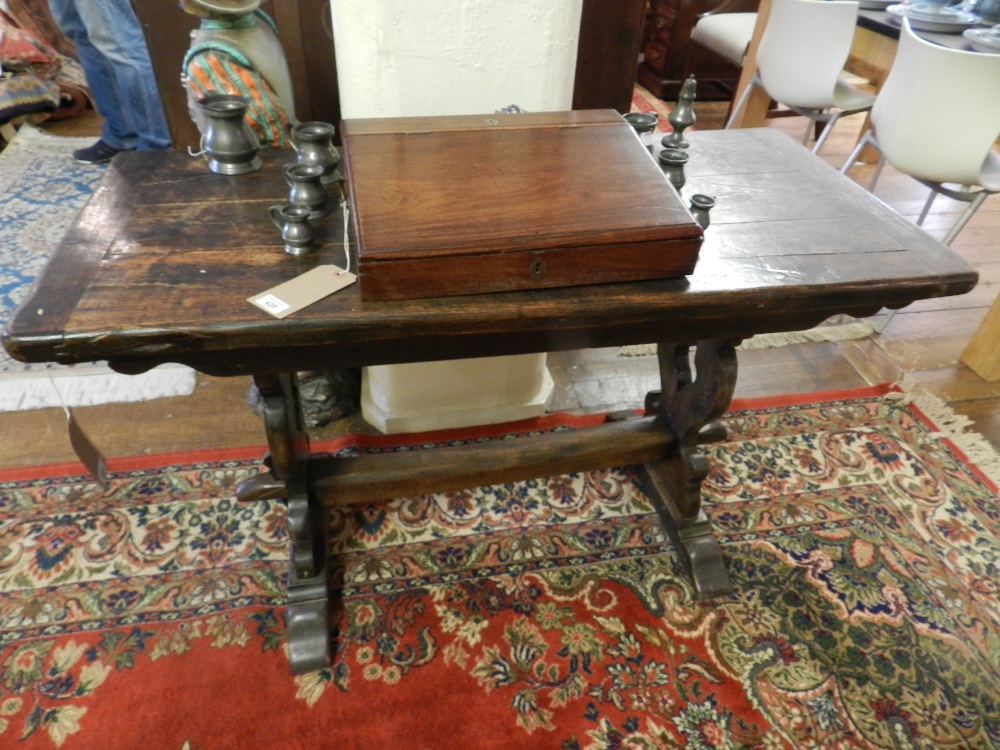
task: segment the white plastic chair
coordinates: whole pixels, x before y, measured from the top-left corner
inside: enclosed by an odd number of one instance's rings
[[[849,54],[856,24],[859,4],[856,0],[773,0],[769,17],[756,53],[757,72],[744,90],[727,123],[727,129],[736,121],[754,86],[760,86],[773,100],[814,121],[826,123],[812,150],[818,152],[839,118],[844,115],[866,111],[872,107],[875,97],[853,88],[842,79],[843,68]],[[810,128],[803,142],[808,142]]]
[[[725,12],[723,13],[709,13],[702,16],[692,29],[691,40],[706,48],[737,66],[741,66],[753,33],[757,17],[757,12]]]
[[[916,224],[922,225],[935,197],[940,194],[969,204],[942,241],[949,245],[988,196],[1000,191],[1000,155],[993,148],[1000,133],[1000,55],[968,51],[941,46],[918,37],[904,18],[896,57],[871,111],[871,128],[863,136],[840,170],[846,174],[866,146],[874,146],[881,154],[867,189],[873,189],[885,162],[929,187],[931,191]],[[892,311],[876,328],[881,333],[896,311]]]

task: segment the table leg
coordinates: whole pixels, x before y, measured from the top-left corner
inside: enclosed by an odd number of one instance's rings
[[[254,376],[254,380],[260,394],[269,448],[268,463],[270,472],[243,483],[237,488],[237,496],[242,502],[280,497],[287,503],[287,525],[290,543],[287,622],[290,666],[293,673],[303,673],[329,666],[329,610],[327,576],[327,559],[328,547],[326,510],[311,494],[308,474],[309,442],[304,426],[296,376],[292,374]]]
[[[708,459],[699,449],[700,444],[725,438],[725,430],[715,420],[724,413],[730,402],[736,382],[737,364],[735,349],[739,339],[701,341],[697,344],[692,372],[689,344],[659,344],[658,349],[661,389],[647,395],[646,412],[661,416],[665,429],[672,431],[676,440],[676,450],[665,459],[640,466],[640,477],[657,510],[661,522],[680,552],[700,600],[712,599],[728,592],[731,588],[720,546],[712,533],[708,519],[701,507],[701,485],[708,472]]]

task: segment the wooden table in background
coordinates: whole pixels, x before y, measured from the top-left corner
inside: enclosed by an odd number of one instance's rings
[[[899,307],[919,299],[968,292],[978,276],[965,262],[779,131],[753,130],[692,132],[685,198],[698,191],[718,200],[695,272],[686,278],[379,303],[363,302],[355,284],[283,320],[273,319],[245,300],[322,263],[342,263],[342,219],[334,214],[320,224],[322,247],[315,256],[286,256],[266,210],[288,191],[279,169],[289,154],[270,151],[260,172],[231,178],[210,173],[203,162],[179,152],[130,152],[116,157],[90,203],[82,211],[3,337],[7,350],[20,361],[74,363],[105,360],[122,373],[140,373],[164,362],[179,362],[216,377],[252,374],[263,398],[270,470],[238,489],[241,501],[279,498],[287,503],[291,554],[288,624],[291,667],[296,673],[323,667],[329,660],[326,505],[440,491],[618,465],[636,465],[702,599],[718,596],[730,588],[720,548],[701,507],[701,483],[709,468],[698,444],[720,437],[714,422],[727,408],[736,382],[736,344],[753,334],[810,328],[834,314],[871,315],[884,306]],[[636,344],[657,342],[662,388],[646,397],[646,415],[573,432],[490,445],[342,459],[312,456],[302,423],[295,371]]]

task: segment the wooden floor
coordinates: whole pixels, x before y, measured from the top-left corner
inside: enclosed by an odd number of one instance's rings
[[[843,389],[901,379],[905,374],[970,418],[975,428],[1000,450],[1000,382],[988,383],[957,362],[961,352],[1000,289],[1000,197],[988,200],[951,247],[975,266],[982,276],[979,286],[966,296],[920,302],[900,312],[884,333],[858,341],[801,344],[741,353],[737,398]],[[108,457],[261,444],[264,435],[260,421],[245,403],[250,381],[244,378],[220,379],[201,376],[193,396],[74,409],[78,421]],[[552,410],[597,411],[640,407],[646,391],[657,386],[655,357],[622,358],[615,349],[550,354],[549,365],[557,385]],[[47,409],[0,415],[0,467],[25,466],[74,461],[61,409]],[[910,178],[886,169],[875,192],[880,198],[906,216],[916,218],[927,190]],[[820,155],[838,168],[853,146],[862,122],[858,115],[841,122]],[[960,204],[939,197],[925,225],[929,231],[941,237],[960,210]],[[719,102],[695,102],[699,130],[721,126],[727,104]],[[65,135],[97,134],[100,123],[93,118],[50,125],[48,130]],[[772,119],[768,124],[800,139],[808,125],[803,118]],[[317,439],[358,427],[357,419],[348,419],[316,431]],[[870,167],[858,166],[851,176],[866,185]]]

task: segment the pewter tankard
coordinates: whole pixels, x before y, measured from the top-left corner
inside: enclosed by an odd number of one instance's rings
[[[228,175],[239,175],[260,169],[262,162],[257,154],[259,149],[259,140],[245,121],[245,115],[249,102],[243,97],[225,94],[211,94],[201,98],[198,102],[200,108],[208,120],[208,126],[204,135],[203,148],[209,159],[209,167],[212,172]]]
[[[316,232],[309,220],[309,208],[305,206],[291,203],[282,205],[272,205],[269,210],[272,221],[280,230],[285,252],[292,255],[303,255],[313,251],[315,247]]]
[[[284,165],[284,173],[290,189],[288,202],[308,207],[310,211],[309,218],[313,220],[327,216],[331,211],[331,203],[327,190],[321,181],[323,171],[321,166],[313,164],[292,163]]]
[[[335,131],[334,126],[328,123],[317,121],[310,121],[297,124],[291,129],[292,145],[297,154],[297,160],[299,164],[314,164],[323,168],[322,183],[329,184],[337,181],[339,177],[335,171],[340,161],[340,154],[332,141]]]

